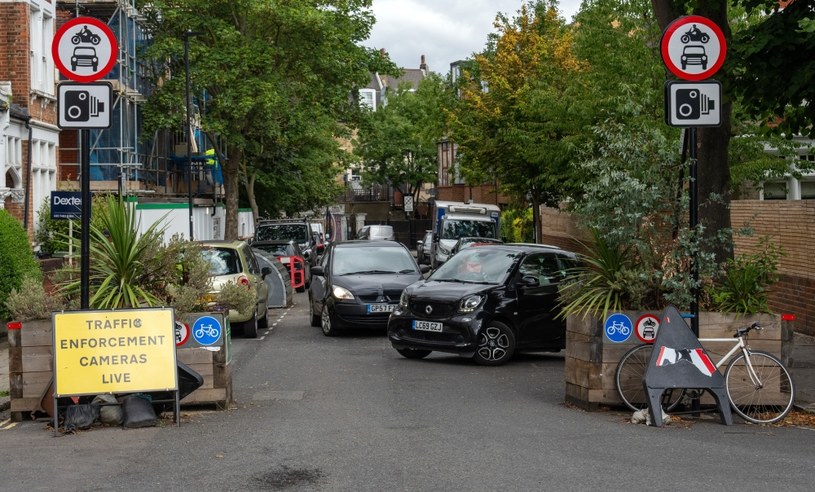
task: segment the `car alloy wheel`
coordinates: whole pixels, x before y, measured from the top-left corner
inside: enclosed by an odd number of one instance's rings
[[[474,358],[479,364],[486,365],[501,365],[508,361],[513,355],[515,348],[515,337],[509,327],[502,323],[497,322],[493,322],[481,331],[478,336],[478,346]]]
[[[334,336],[338,333],[335,327],[334,329],[328,306],[324,306],[322,311],[321,322],[322,331],[325,336]]]

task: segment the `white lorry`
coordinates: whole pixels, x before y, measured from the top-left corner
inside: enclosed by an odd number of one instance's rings
[[[454,245],[461,237],[471,237],[498,238],[500,209],[497,205],[482,203],[472,203],[445,201],[435,201],[433,217],[433,239],[430,252],[431,265],[433,269],[446,262]]]

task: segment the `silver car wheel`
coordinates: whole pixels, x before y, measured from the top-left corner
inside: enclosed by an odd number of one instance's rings
[[[484,330],[479,334],[477,351],[483,360],[493,362],[498,362],[505,358],[508,354],[508,350],[510,346],[510,341],[508,336],[499,328],[494,326],[490,326]]]

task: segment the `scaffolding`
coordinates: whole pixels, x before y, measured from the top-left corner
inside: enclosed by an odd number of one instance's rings
[[[150,136],[142,134],[142,106],[151,92],[147,66],[140,57],[140,51],[148,45],[151,39],[142,27],[143,17],[135,6],[135,0],[58,0],[58,9],[76,16],[87,16],[99,19],[106,23],[116,36],[119,47],[117,63],[102,81],[112,84],[113,96],[110,129],[91,130],[90,158],[91,186],[93,190],[117,191],[122,194],[151,193],[168,199],[181,198],[187,194],[186,181],[187,168],[186,137],[183,132],[157,132]],[[70,182],[79,180],[79,130],[62,130],[60,137],[60,180]],[[216,187],[206,180],[207,175],[204,171],[207,158],[191,157],[191,166],[193,190],[196,195],[208,195],[212,199],[216,194]],[[201,132],[195,129],[195,149],[203,149]]]

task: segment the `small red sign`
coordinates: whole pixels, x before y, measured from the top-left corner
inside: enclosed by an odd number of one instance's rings
[[[635,325],[635,335],[644,343],[654,343],[660,324],[660,320],[656,315],[650,314],[645,314],[639,317]]]
[[[102,78],[110,71],[117,60],[118,54],[118,43],[112,30],[104,23],[98,19],[90,17],[77,17],[65,23],[55,34],[52,44],[52,54],[56,67],[65,77],[78,82],[91,82]]]

